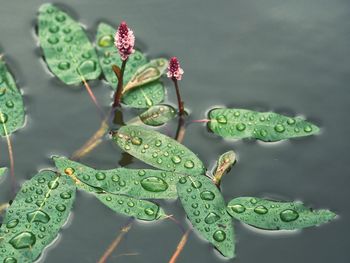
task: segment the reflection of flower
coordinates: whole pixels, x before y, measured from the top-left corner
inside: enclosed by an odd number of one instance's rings
[[[178,57],[172,57],[169,62],[167,75],[169,79],[170,78],[175,78],[177,80],[181,80],[182,76],[184,72],[182,68],[181,69],[180,64],[177,58]]]
[[[134,48],[135,38],[132,30],[129,29],[125,21],[122,21],[118,28],[118,29],[115,35],[115,46],[117,47],[122,60],[125,61],[129,56],[131,54],[134,52]]]

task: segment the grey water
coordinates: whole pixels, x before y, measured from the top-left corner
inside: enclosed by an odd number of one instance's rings
[[[85,26],[92,41],[99,21],[107,21],[116,26],[123,19],[134,29],[137,45],[151,58],[176,55],[179,59],[186,74],[180,84],[181,92],[192,119],[203,119],[212,107],[241,107],[264,111],[271,110],[292,116],[300,114],[323,128],[321,135],[268,144],[249,140],[229,141],[208,132],[204,124],[188,124],[183,143],[200,157],[210,169],[222,152],[233,149],[238,154],[238,162],[223,179],[222,191],[226,201],[239,196],[271,197],[284,200],[301,200],[314,208],[331,209],[339,215],[336,220],[325,225],[294,232],[273,233],[254,229],[235,221],[236,243],[236,258],[228,262],[246,263],[254,262],[349,263],[349,185],[350,181],[349,150],[350,125],[349,121],[350,39],[350,1],[342,0],[279,1],[275,0],[224,0],[218,1],[196,0],[140,0],[126,1],[98,0],[63,0],[55,2]],[[57,80],[48,70],[42,59],[35,32],[37,10],[44,1],[0,0],[0,48],[23,93],[27,116],[25,127],[12,135],[15,159],[15,174],[20,184],[31,177],[41,169],[54,167],[50,158],[53,154],[69,156],[85,142],[100,126],[100,116],[83,86],[69,87]],[[39,262],[97,262],[129,218],[114,213],[89,195],[78,192],[72,215],[56,242],[45,251]],[[185,230],[190,227],[179,202],[160,202],[166,211],[180,221],[180,226],[169,220],[152,223],[136,222],[108,262],[168,262]],[[193,232],[178,260],[183,263],[196,262],[227,262],[209,244]],[[109,140],[105,140],[102,144],[80,161],[96,168],[114,168],[120,166],[122,151]],[[111,91],[106,82],[98,80],[89,83],[106,112],[111,102]],[[0,185],[0,203],[8,202],[11,197],[10,180],[8,176]],[[0,166],[9,166],[6,141],[0,140]],[[168,92],[168,101],[176,105],[175,93],[170,82],[164,79]],[[128,167],[144,167],[142,163],[131,158],[123,162]],[[175,134],[176,125],[173,123],[161,130],[171,136]]]

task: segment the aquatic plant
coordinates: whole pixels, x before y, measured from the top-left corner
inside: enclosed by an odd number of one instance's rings
[[[233,218],[257,228],[269,230],[291,230],[320,225],[333,219],[336,215],[328,210],[315,210],[308,208],[298,201],[287,202],[253,197],[236,197],[227,203],[220,192],[223,175],[227,173],[236,162],[236,154],[232,150],[219,156],[216,167],[211,171],[202,160],[182,143],[185,132],[186,118],[178,84],[184,73],[177,58],[173,57],[169,60],[162,58],[148,60],[142,52],[134,49],[135,39],[133,31],[122,21],[116,33],[112,26],[102,23],[98,25],[95,47],[88,38],[83,27],[66,13],[52,4],[44,4],[39,8],[38,23],[38,37],[47,66],[55,76],[67,85],[84,84],[92,99],[103,115],[101,126],[88,142],[71,157],[53,156],[55,168],[41,171],[22,185],[13,201],[8,205],[0,206],[0,212],[7,209],[0,231],[0,262],[34,262],[56,237],[60,229],[67,219],[73,206],[76,190],[84,191],[92,195],[114,212],[145,221],[156,221],[171,218],[155,200],[179,198],[188,218],[196,232],[215,247],[224,257],[231,258],[235,257],[235,238]],[[254,139],[270,142],[317,134],[320,130],[317,126],[299,117],[284,116],[273,112],[258,112],[245,109],[215,108],[208,113],[208,119],[193,121],[206,123],[210,131],[228,139]],[[22,99],[13,79],[2,61],[0,62],[0,136],[8,136],[24,125],[24,109]],[[94,149],[110,131],[109,140],[117,144],[122,150],[149,165],[155,169],[131,169],[123,167],[107,170],[88,166],[76,161]],[[87,82],[99,78],[102,73],[109,85],[115,92],[110,112],[103,112]],[[161,104],[165,98],[164,85],[160,80],[165,73],[175,84],[179,112],[171,105]],[[161,126],[177,116],[180,120],[175,139],[145,126]],[[143,108],[144,112],[124,123],[122,113],[125,107]],[[175,262],[188,237],[188,230],[184,235],[175,253],[169,262]],[[130,229],[132,223],[128,223],[121,237]],[[6,173],[6,168],[0,168],[0,178]],[[109,252],[99,261],[104,263]],[[119,125],[119,129],[112,129],[115,124]]]

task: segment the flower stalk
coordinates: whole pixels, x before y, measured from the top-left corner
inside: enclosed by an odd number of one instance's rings
[[[175,87],[178,103],[179,116],[183,116],[185,111],[184,110],[184,102],[182,101],[179,89],[178,80],[181,80],[184,72],[183,70],[180,66],[180,64],[177,58],[178,57],[172,57],[169,62],[167,75],[173,82]]]

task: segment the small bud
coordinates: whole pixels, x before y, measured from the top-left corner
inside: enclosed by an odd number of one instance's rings
[[[178,57],[172,57],[169,62],[167,75],[169,79],[170,78],[175,78],[177,80],[181,80],[182,76],[184,72],[182,68],[181,69],[180,64],[177,58]]]
[[[131,54],[134,52],[134,48],[135,38],[132,30],[129,29],[125,21],[122,21],[118,28],[118,29],[115,35],[115,46],[116,46],[118,50],[122,60],[125,61],[129,56]]]

